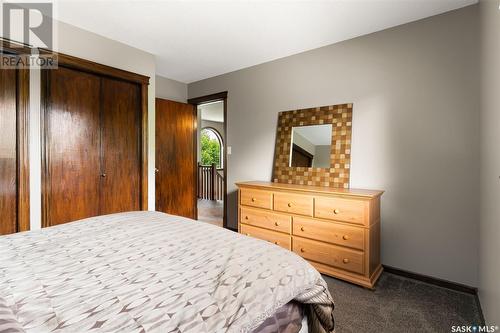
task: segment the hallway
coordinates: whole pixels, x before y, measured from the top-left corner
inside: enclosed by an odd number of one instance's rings
[[[198,199],[198,221],[209,223],[218,226],[223,227],[223,201],[219,200],[214,200]]]

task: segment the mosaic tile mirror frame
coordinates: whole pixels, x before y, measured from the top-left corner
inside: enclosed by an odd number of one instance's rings
[[[349,188],[350,174],[351,139],[352,125],[352,104],[335,105],[280,112],[278,116],[273,175],[273,182],[317,186],[324,186],[336,188]],[[292,131],[293,127],[317,125],[323,124],[332,124],[330,159],[330,168],[298,167],[290,167],[290,157],[292,146]]]

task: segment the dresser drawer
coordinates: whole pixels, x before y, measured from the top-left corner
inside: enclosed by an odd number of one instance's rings
[[[272,201],[273,199],[272,192],[261,190],[242,188],[240,191],[240,201],[242,205],[262,208],[267,209],[272,209]]]
[[[314,216],[320,218],[329,219],[353,223],[363,225],[367,225],[367,216],[365,216],[365,202],[360,200],[320,197],[315,197],[315,201]]]
[[[277,213],[274,213],[270,211],[242,207],[240,214],[240,222],[243,223],[258,227],[265,228],[290,234],[291,230],[291,216]]]
[[[277,192],[274,195],[274,210],[279,211],[303,215],[312,216],[313,210],[313,197],[311,196],[294,194]]]
[[[291,237],[288,235],[264,229],[243,224],[240,224],[240,232],[245,235],[260,239],[273,243],[282,247],[288,250],[291,250]]]
[[[299,236],[313,239],[362,250],[364,249],[364,229],[360,227],[348,226],[333,222],[325,222],[312,219],[294,216],[293,221],[293,234]]]
[[[293,236],[293,251],[306,259],[328,265],[345,270],[361,274],[364,272],[363,265],[363,253],[358,251],[348,249],[316,241],[304,239],[300,237]]]

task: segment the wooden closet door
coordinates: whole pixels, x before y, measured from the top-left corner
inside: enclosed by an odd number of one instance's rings
[[[100,162],[99,157],[100,77],[71,69],[60,67],[59,69],[48,71],[47,76],[46,107],[44,115],[44,132],[45,162],[43,179],[44,217],[43,226],[50,226],[68,222],[83,218],[99,215]]]
[[[0,69],[0,167],[0,235],[10,234],[17,231],[17,160],[16,137],[17,111],[16,94],[17,81],[16,78],[16,70],[12,70]]]
[[[193,105],[161,99],[156,99],[156,181],[156,210],[167,213],[196,219],[196,176],[195,172],[196,158],[195,152],[196,142],[196,115]]]
[[[107,214],[141,209],[140,199],[141,193],[141,114],[140,110],[141,94],[140,86],[129,82],[106,78],[102,78],[101,84],[102,112],[102,141],[101,145],[102,153],[101,181],[102,185],[100,195],[101,214]]]

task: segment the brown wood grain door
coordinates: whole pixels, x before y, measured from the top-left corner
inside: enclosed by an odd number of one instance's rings
[[[16,133],[17,120],[16,85],[16,70],[11,70],[1,69],[0,78],[0,235],[10,234],[17,231],[17,164]]]
[[[44,142],[42,146],[45,150],[43,182],[43,195],[44,215],[43,226],[51,226],[83,218],[99,215],[100,166],[100,77],[71,69],[62,67],[47,72],[47,93],[43,124]]]
[[[147,122],[148,106],[147,101],[148,77],[62,54],[58,54],[59,69],[55,70],[43,70],[41,83],[42,89],[42,226],[45,227],[103,214],[143,209],[147,209]]]
[[[196,142],[196,114],[193,105],[161,99],[156,99],[156,177],[155,181],[156,187],[156,210],[171,214],[192,218],[196,218],[196,176],[195,172],[196,158],[195,152]]]
[[[141,129],[140,110],[141,92],[139,84],[107,78],[102,78],[101,84],[102,94],[102,124],[101,149],[102,153],[101,180],[102,185],[100,197],[101,214],[107,214],[141,209],[140,199],[141,193]]]

